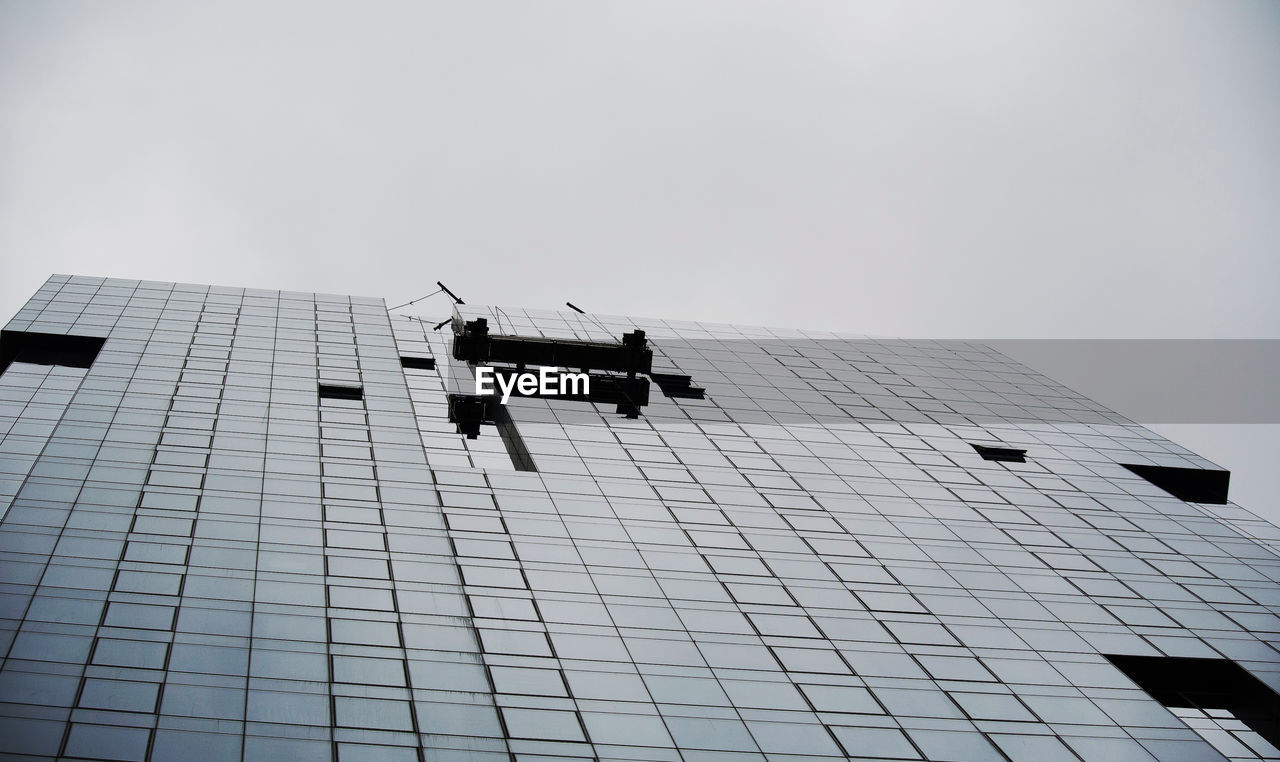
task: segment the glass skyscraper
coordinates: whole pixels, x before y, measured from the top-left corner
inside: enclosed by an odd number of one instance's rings
[[[612,760],[713,762],[866,759],[1021,762],[1280,759],[1280,530],[1226,501],[1227,473],[1205,460],[978,343],[879,340],[824,333],[459,305],[415,318],[390,314],[381,299],[54,275],[5,327],[0,343],[0,746],[4,758],[150,760]],[[507,405],[475,394],[474,370],[485,364],[509,373],[549,366],[590,373],[590,394],[514,396]]]

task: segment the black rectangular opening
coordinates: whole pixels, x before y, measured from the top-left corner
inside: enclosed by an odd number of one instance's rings
[[[1026,454],[1027,450],[1007,447],[990,446],[975,444],[970,444],[980,456],[985,460],[999,462],[1013,462],[1022,463],[1026,462]]]
[[[1185,501],[1201,503],[1224,504],[1228,503],[1228,493],[1230,472],[1225,470],[1204,469],[1121,463],[1120,465],[1174,496]]]
[[[94,337],[5,330],[0,332],[0,374],[14,362],[21,362],[42,365],[57,365],[87,369],[91,366],[105,342],[104,337]]]
[[[1161,704],[1170,708],[1191,708],[1203,710],[1226,710],[1273,746],[1280,746],[1280,697],[1271,688],[1233,661],[1225,659],[1115,655],[1105,655],[1107,659]]]
[[[428,357],[401,355],[400,360],[403,368],[407,369],[426,370],[433,370],[437,367],[434,358]]]
[[[361,386],[354,386],[327,384],[319,384],[319,398],[324,399],[351,400],[363,400],[363,390]]]
[[[666,397],[672,398],[705,399],[705,389],[693,386],[691,377],[687,375],[668,373],[650,372],[649,376],[658,386]]]

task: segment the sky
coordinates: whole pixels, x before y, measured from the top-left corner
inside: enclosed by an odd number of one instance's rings
[[[1279,338],[1280,311],[1280,4],[1273,0],[729,1],[563,2],[117,2],[0,0],[0,315],[11,315],[51,272],[372,295],[397,304],[430,292],[441,279],[470,302],[557,308],[568,300],[590,311],[928,338]],[[1277,425],[1185,425],[1169,436],[1234,471],[1233,498],[1280,522]]]

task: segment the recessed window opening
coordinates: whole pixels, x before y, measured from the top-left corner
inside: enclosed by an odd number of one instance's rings
[[[327,384],[319,384],[319,398],[324,399],[353,400],[363,400],[363,390],[361,386],[354,386]]]
[[[1106,655],[1107,659],[1155,699],[1178,716],[1216,747],[1229,746],[1236,751],[1241,746],[1254,750],[1257,758],[1274,758],[1280,745],[1280,695],[1234,661],[1223,659]]]
[[[659,387],[665,396],[669,398],[698,399],[705,399],[705,389],[693,386],[691,376],[672,373],[649,372],[649,376]]]
[[[1227,504],[1230,472],[1225,470],[1176,467],[1140,464],[1128,464],[1120,463],[1123,467],[1183,501],[1216,504]]]
[[[57,365],[87,369],[91,366],[105,342],[105,337],[94,337],[5,330],[0,332],[0,374],[14,362],[20,362],[41,365]]]
[[[400,359],[402,367],[406,369],[425,370],[434,370],[436,367],[435,359],[431,357],[401,355]]]
[[[982,445],[970,443],[971,445],[984,460],[998,462],[1012,462],[1025,463],[1027,450],[1007,447]]]

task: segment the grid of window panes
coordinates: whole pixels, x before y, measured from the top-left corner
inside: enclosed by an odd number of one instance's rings
[[[8,326],[9,330],[106,336],[107,343],[89,372],[16,363],[3,374],[6,483],[19,483],[0,529],[0,654],[0,751],[11,754],[116,759],[359,759],[508,757],[416,427],[381,300],[55,276]],[[319,399],[319,383],[363,386],[363,401]]]
[[[108,337],[90,371],[16,363],[0,377],[0,489],[9,489],[0,536],[0,752],[115,759],[495,759],[738,760],[891,759],[1051,761],[1261,759],[1271,752],[1231,718],[1165,709],[1101,654],[1228,657],[1274,687],[1280,684],[1280,531],[1237,507],[1180,502],[1117,463],[1205,466],[1207,462],[983,347],[492,308],[459,308],[464,319],[484,315],[495,333],[605,340],[642,327],[655,345],[655,368],[690,375],[706,399],[669,399],[655,388],[639,420],[627,420],[603,404],[514,398],[508,408],[538,471],[516,471],[493,426],[465,441],[447,420],[446,392],[469,391],[470,369],[449,359],[450,327],[431,329],[444,315],[389,319],[381,300],[54,276],[7,329]],[[983,461],[972,442],[1027,449],[1027,463]],[[400,355],[435,357],[436,370],[402,369]],[[320,396],[319,385],[361,389],[359,395]]]

